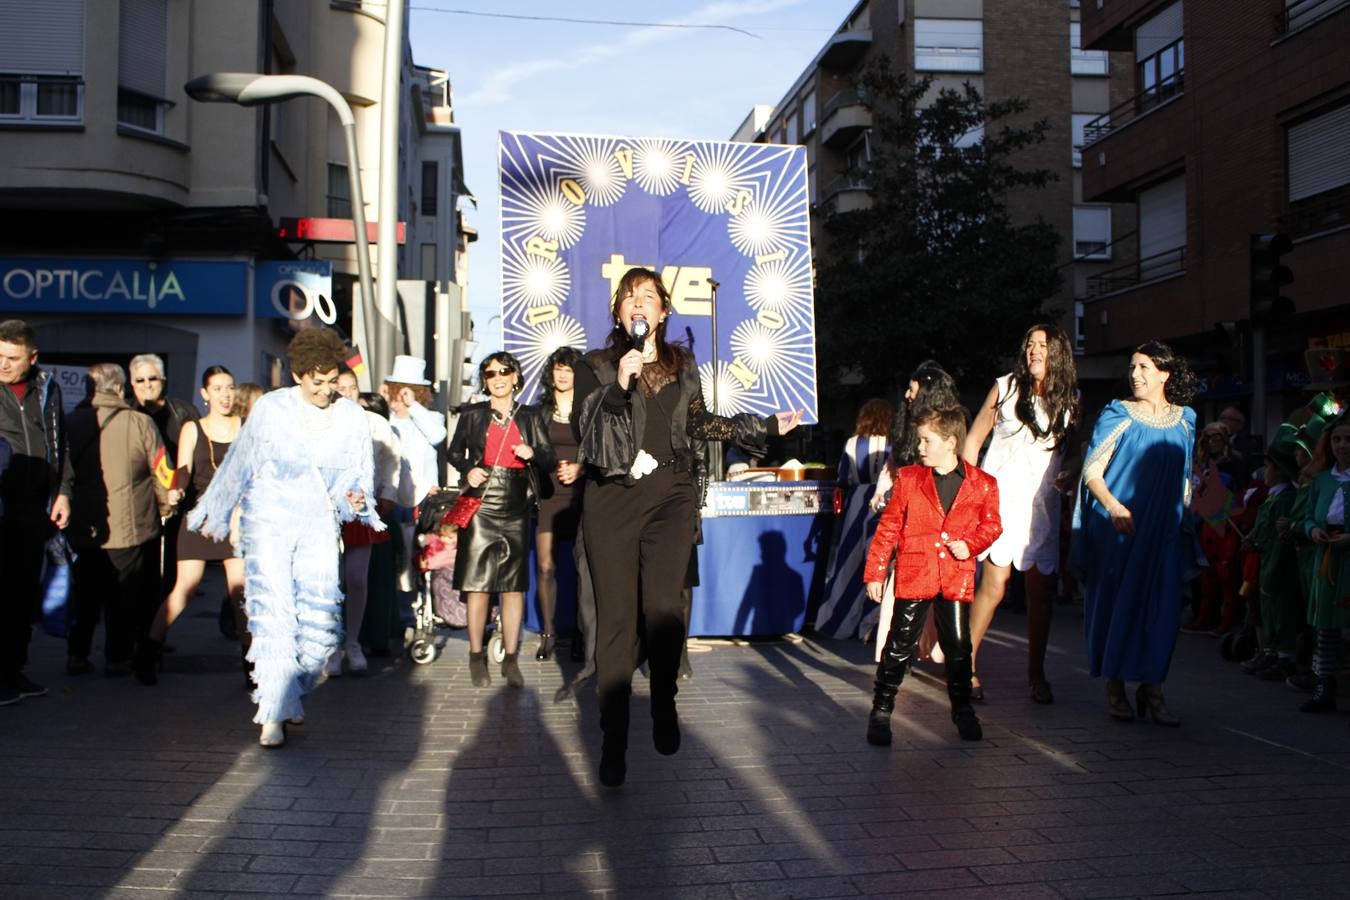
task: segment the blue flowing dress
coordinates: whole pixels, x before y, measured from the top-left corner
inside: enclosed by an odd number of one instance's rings
[[[862,577],[866,554],[881,514],[872,511],[870,504],[876,492],[878,479],[889,454],[889,443],[884,436],[863,437],[855,435],[847,443],[838,468],[837,485],[845,494],[838,540],[826,577],[827,596],[817,614],[814,627],[821,636],[833,638],[849,638],[858,633],[861,621],[876,606],[867,601]]]
[[[1188,407],[1172,407],[1155,417],[1137,403],[1112,401],[1098,417],[1085,460],[1073,522],[1072,563],[1085,580],[1085,631],[1091,676],[1160,684],[1167,675],[1180,624],[1184,587],[1204,563],[1188,514],[1196,414]],[[1105,508],[1086,489],[1087,482],[1102,477],[1110,493],[1132,513],[1136,533],[1129,537],[1116,531]]]

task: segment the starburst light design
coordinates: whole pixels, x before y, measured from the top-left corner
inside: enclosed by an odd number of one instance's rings
[[[587,346],[587,336],[584,326],[576,319],[563,313],[548,321],[534,325],[525,320],[513,321],[503,328],[504,349],[512,353],[520,360],[525,387],[521,396],[527,398],[535,396],[542,367],[554,351],[566,345],[584,350]]]

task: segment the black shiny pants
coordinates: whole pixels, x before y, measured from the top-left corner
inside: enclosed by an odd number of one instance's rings
[[[895,699],[908,667],[912,662],[930,607],[934,616],[940,645],[945,656],[948,692],[953,712],[970,706],[972,668],[969,623],[969,604],[950,600],[939,596],[931,600],[913,601],[897,599],[885,647],[876,671],[873,708],[874,712],[889,714],[894,709]]]

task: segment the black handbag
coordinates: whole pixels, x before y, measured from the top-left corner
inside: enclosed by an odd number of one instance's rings
[[[433,493],[427,495],[417,508],[416,533],[436,533],[439,529],[442,521],[454,505],[460,494],[460,489],[456,487],[444,487]]]

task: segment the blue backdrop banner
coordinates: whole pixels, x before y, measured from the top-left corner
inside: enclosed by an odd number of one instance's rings
[[[602,346],[612,326],[610,305],[617,282],[630,267],[642,265],[660,272],[675,307],[667,339],[690,341],[702,375],[705,403],[713,407],[715,376],[718,413],[765,413],[804,408],[806,423],[817,422],[815,343],[806,155],[804,147],[730,142],[503,132],[499,136],[502,280],[501,288],[504,346],[521,360],[527,380],[527,397],[535,395],[542,365],[553,350],[568,344],[581,350]],[[716,294],[716,353],[713,349],[713,291],[710,279],[721,283]]]

